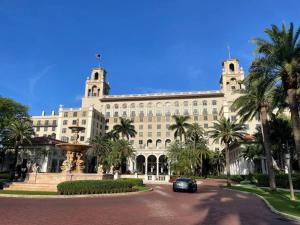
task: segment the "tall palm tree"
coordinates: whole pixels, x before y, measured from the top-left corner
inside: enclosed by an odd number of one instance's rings
[[[236,99],[231,108],[236,111],[241,118],[242,123],[243,122],[251,120],[257,115],[258,115],[262,125],[263,142],[266,155],[266,160],[268,169],[269,179],[269,185],[272,190],[276,190],[275,176],[274,172],[271,149],[270,132],[268,121],[268,117],[272,112],[272,108],[269,106],[272,105],[275,88],[273,87],[272,76],[269,72],[269,68],[262,66],[258,66],[262,64],[258,61],[254,61],[250,69],[250,73],[244,81],[246,88],[243,95]]]
[[[201,174],[202,176],[203,164],[203,157],[204,157],[208,156],[209,152],[209,150],[206,145],[207,143],[205,139],[204,138],[204,130],[199,124],[195,123],[192,123],[187,130],[186,135],[186,143],[193,149],[197,149],[198,152],[199,150],[200,158],[200,162],[198,167]]]
[[[92,152],[97,158],[97,166],[102,165],[105,170],[108,170],[109,168],[107,160],[108,154],[110,153],[111,147],[111,143],[109,138],[105,135],[97,136],[96,136],[89,140],[89,143],[91,147]]]
[[[31,144],[31,140],[33,135],[34,135],[34,131],[32,127],[32,124],[26,119],[17,119],[12,122],[8,128],[8,135],[9,139],[13,141],[14,145],[14,158],[12,166],[13,170],[12,176],[14,176],[15,171],[18,158],[19,151],[21,146],[25,144]]]
[[[247,134],[243,131],[245,131],[245,127],[243,124],[239,123],[232,122],[228,119],[227,119],[223,117],[215,123],[214,124],[212,128],[209,132],[210,136],[214,141],[214,142],[218,142],[220,141],[222,142],[220,143],[225,145],[225,153],[226,165],[227,181],[227,185],[230,186],[230,160],[229,156],[230,150],[230,146],[238,141],[243,139],[243,137]]]
[[[283,23],[281,29],[275,25],[273,25],[269,28],[265,29],[265,32],[268,36],[269,40],[258,38],[254,39],[254,42],[257,46],[256,52],[261,55],[264,59],[267,64],[273,69],[274,75],[274,80],[280,79],[288,101],[288,106],[290,110],[297,155],[298,155],[298,166],[300,169],[300,128],[299,105],[298,107],[299,98],[297,95],[297,91],[300,74],[300,43],[299,39],[300,31],[300,26],[294,33],[294,26],[292,22],[288,29]]]
[[[175,120],[175,124],[170,125],[169,129],[173,131],[175,130],[174,137],[175,138],[179,137],[180,138],[180,142],[182,142],[182,138],[186,136],[186,129],[189,128],[190,124],[186,122],[191,118],[188,116],[177,116],[175,115],[171,117]]]
[[[130,137],[135,137],[135,136],[137,133],[135,129],[134,125],[132,125],[133,121],[132,120],[120,117],[120,124],[118,124],[114,125],[113,130],[115,130],[116,133],[121,134],[122,138],[124,139],[126,137],[128,141]]]

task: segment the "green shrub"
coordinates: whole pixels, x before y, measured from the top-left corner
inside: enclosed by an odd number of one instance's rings
[[[80,194],[97,194],[112,193],[129,192],[134,191],[136,190],[132,188],[138,183],[135,179],[134,181],[123,179],[120,179],[116,180],[89,180],[69,181],[63,182],[57,185],[58,193],[61,194],[67,195]]]
[[[0,179],[5,179],[9,180],[11,175],[10,176],[10,172],[0,172]]]
[[[246,185],[251,184],[251,181],[249,180],[244,180],[240,181],[240,184],[242,184]]]
[[[289,188],[288,175],[286,174],[276,174],[275,176],[276,186],[280,188]],[[257,175],[257,186],[264,187],[268,187],[269,185],[268,175],[266,174],[261,174]],[[293,185],[295,189],[300,189],[300,174],[294,174],[292,175]]]
[[[143,179],[135,178],[122,178],[119,180],[123,180],[128,181],[134,186],[143,186],[144,184],[143,183]]]

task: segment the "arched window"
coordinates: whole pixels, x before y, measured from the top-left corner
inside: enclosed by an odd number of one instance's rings
[[[98,80],[99,78],[99,74],[100,73],[96,72],[94,74],[94,80]]]
[[[161,139],[158,139],[156,142],[156,148],[158,148],[158,149],[162,147],[161,145],[162,143]]]
[[[151,102],[147,104],[147,107],[150,108],[152,107],[152,103]]]
[[[156,105],[157,108],[160,108],[162,105],[159,101]]]
[[[143,102],[142,104],[141,102],[139,105],[139,108],[143,108],[144,106]]]
[[[106,109],[110,109],[110,105],[108,104],[106,104]]]
[[[177,101],[174,103],[175,107],[178,107],[179,106],[179,102]]]
[[[203,100],[203,105],[206,106],[207,105],[207,101],[205,100]]]
[[[123,109],[126,109],[127,108],[127,104],[125,102],[122,106]]]
[[[230,63],[229,66],[229,70],[230,72],[234,72],[235,70],[234,64],[232,63]]]
[[[120,108],[119,107],[118,104],[115,104],[114,107],[116,109]]]
[[[165,143],[165,147],[167,147],[171,144],[171,140],[170,139],[166,139]]]
[[[94,85],[92,88],[92,96],[97,96],[97,87]]]
[[[153,140],[149,139],[147,141],[147,147],[152,147],[152,141]]]
[[[197,101],[193,101],[193,106],[197,106]]]
[[[130,108],[135,108],[135,104],[133,102],[130,106]]]

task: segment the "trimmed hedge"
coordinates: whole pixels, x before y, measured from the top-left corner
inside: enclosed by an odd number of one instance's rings
[[[289,188],[288,174],[276,174],[275,177],[276,182],[276,186],[280,188]],[[255,177],[257,177],[257,186],[264,187],[268,187],[269,185],[268,175],[266,174],[259,174]],[[296,189],[300,189],[300,174],[294,174],[292,175],[293,187]]]
[[[123,180],[128,181],[134,186],[132,187],[137,186],[143,186],[144,184],[143,183],[143,179],[135,178],[122,178],[119,180]]]
[[[85,194],[101,194],[110,193],[131,192],[136,190],[133,187],[138,183],[140,183],[140,181],[136,181],[135,179],[120,179],[116,180],[87,180],[69,181],[63,182],[57,185],[58,193],[64,195]]]

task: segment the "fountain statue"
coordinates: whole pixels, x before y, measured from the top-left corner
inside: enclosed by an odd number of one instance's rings
[[[69,173],[73,172],[78,173],[83,173],[84,168],[85,168],[84,164],[84,160],[82,158],[84,152],[90,147],[89,145],[81,144],[78,142],[79,136],[79,132],[83,131],[86,129],[83,127],[79,126],[79,120],[77,120],[77,124],[74,126],[67,127],[72,130],[72,133],[74,133],[73,138],[74,139],[73,143],[67,143],[57,144],[56,146],[60,148],[66,152],[66,159],[61,166],[62,172]]]

